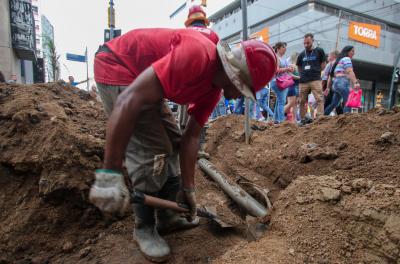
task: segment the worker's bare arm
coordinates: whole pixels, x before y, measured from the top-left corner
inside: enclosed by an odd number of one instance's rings
[[[180,163],[182,179],[182,186],[186,189],[190,189],[194,188],[194,172],[195,164],[197,159],[197,155],[199,147],[199,142],[201,127],[195,119],[194,116],[190,116],[188,123],[182,138],[180,150]]]
[[[163,88],[152,67],[149,67],[137,77],[133,83],[118,97],[116,104],[108,122],[106,134],[106,141],[104,163],[104,168],[108,169],[121,170],[123,156],[130,138],[133,132],[138,115],[142,106],[148,104],[155,104],[163,99]]]

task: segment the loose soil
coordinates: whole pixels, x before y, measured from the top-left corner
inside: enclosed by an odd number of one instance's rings
[[[236,116],[222,117],[211,123],[207,133],[207,150],[211,155],[210,161],[232,181],[236,182],[262,202],[247,182],[267,191],[273,206],[268,217],[259,220],[267,224],[267,230],[259,240],[250,242],[245,224],[229,229],[222,229],[202,218],[199,228],[165,235],[174,253],[169,263],[400,263],[400,112],[376,109],[367,113],[325,118],[301,128],[289,123],[269,127],[265,123],[252,122],[251,145],[244,144],[243,118]],[[36,85],[0,85],[0,263],[147,263],[140,253],[132,238],[133,218],[132,212],[121,218],[106,218],[86,200],[93,179],[93,169],[100,167],[103,156],[106,118],[100,103],[91,99],[88,93],[62,83]],[[246,213],[221,191],[219,187],[200,171],[196,170],[198,204],[213,207],[223,217],[244,221]]]

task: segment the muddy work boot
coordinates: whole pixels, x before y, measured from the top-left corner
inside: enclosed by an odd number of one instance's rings
[[[191,222],[190,222],[184,217],[183,217],[178,213],[174,212],[170,210],[158,210],[157,213],[157,230],[161,233],[163,234],[168,233],[174,231],[190,229],[198,226],[199,224],[199,218],[197,217]]]
[[[190,222],[184,217],[177,213],[171,210],[163,209],[159,209],[157,212],[157,230],[161,233],[167,233],[173,231],[188,229],[193,228],[199,225],[199,220],[197,217],[194,221]],[[180,181],[179,177],[169,177],[167,181],[158,195],[159,198],[168,200],[176,202],[176,195],[179,190],[180,186]]]
[[[155,219],[154,208],[144,205],[138,204],[133,205],[135,216],[135,225],[134,232],[133,236],[141,251],[145,257],[151,261],[156,262],[163,262],[167,261],[170,256],[170,249],[167,243],[159,234],[155,226]]]

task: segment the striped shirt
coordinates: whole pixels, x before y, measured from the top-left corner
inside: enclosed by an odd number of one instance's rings
[[[351,59],[348,57],[343,57],[338,63],[334,71],[336,73],[343,73],[347,70],[346,69],[354,67],[352,65]]]

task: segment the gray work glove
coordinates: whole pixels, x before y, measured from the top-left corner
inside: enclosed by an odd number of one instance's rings
[[[188,206],[189,206],[189,212],[185,215],[188,221],[191,222],[196,219],[197,211],[196,197],[194,189],[182,189],[177,193],[177,197],[176,199],[178,204],[184,204]]]
[[[111,170],[101,169],[95,171],[95,181],[90,190],[89,196],[89,200],[95,205],[102,211],[108,213],[116,213],[123,214],[129,206],[130,199],[129,198],[129,192],[127,188],[122,174],[118,172]]]
[[[197,155],[197,159],[199,159],[203,158],[209,160],[210,158],[210,154],[206,152],[203,150],[199,150]]]

